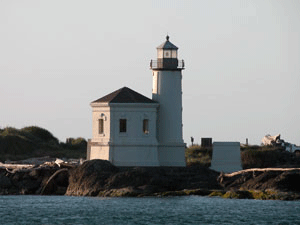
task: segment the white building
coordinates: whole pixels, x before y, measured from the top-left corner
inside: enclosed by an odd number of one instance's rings
[[[126,87],[124,87],[91,103],[93,114],[93,136],[88,145],[87,159],[101,159],[108,160],[116,166],[185,166],[185,157],[184,152],[185,146],[182,136],[182,72],[184,65],[183,60],[179,61],[177,57],[177,52],[178,48],[169,41],[168,35],[167,40],[157,48],[157,60],[151,60],[150,66],[152,70],[153,79],[152,100]]]
[[[240,142],[214,142],[213,145],[213,153],[212,158],[211,165],[210,169],[218,171],[221,171],[225,173],[230,173],[242,170],[241,158],[240,153]]]

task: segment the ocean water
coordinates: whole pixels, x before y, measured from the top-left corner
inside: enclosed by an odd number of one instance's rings
[[[239,200],[193,196],[171,197],[115,198],[81,197],[57,196],[0,196],[0,224],[97,224],[171,224],[248,224],[300,224],[300,201],[285,201]]]

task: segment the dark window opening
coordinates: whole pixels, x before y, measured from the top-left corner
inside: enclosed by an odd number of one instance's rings
[[[144,119],[143,122],[143,132],[144,134],[148,134],[149,132],[149,120],[148,119]]]
[[[125,133],[127,129],[127,120],[125,119],[120,119],[119,127],[120,129],[120,133]]]
[[[104,120],[103,119],[99,119],[99,134],[103,134],[104,132]]]

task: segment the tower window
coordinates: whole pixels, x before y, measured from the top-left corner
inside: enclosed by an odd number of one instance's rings
[[[127,130],[127,120],[125,119],[120,119],[119,122],[119,127],[120,133],[125,133]]]
[[[172,50],[172,58],[177,58],[177,50]]]
[[[148,119],[144,119],[143,122],[143,132],[144,134],[148,134],[149,132],[149,120]]]
[[[164,50],[164,58],[171,58],[171,50]]]
[[[99,119],[99,134],[103,134],[104,132],[104,119]]]

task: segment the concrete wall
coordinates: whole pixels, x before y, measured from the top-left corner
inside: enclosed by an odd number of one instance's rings
[[[158,158],[157,153],[157,145],[152,146],[148,145],[147,146],[143,145],[119,145],[117,146],[110,146],[112,155],[111,162],[116,166],[159,166]]]
[[[161,166],[186,166],[185,157],[185,145],[183,141],[182,131],[183,127],[182,122],[182,74],[180,70],[168,71],[170,70],[163,70],[159,71],[153,71],[153,80],[152,99],[160,103],[158,110],[157,127],[157,139],[159,143],[158,152],[158,159]]]
[[[136,103],[128,103],[124,104],[120,103],[98,103],[96,104],[92,104],[93,112],[93,138],[89,143],[90,147],[88,150],[89,159],[99,159],[108,160],[116,166],[159,166],[157,149],[158,143],[156,137],[156,120],[158,104]],[[119,119],[126,119],[127,123],[127,127],[126,132],[120,132],[119,123]],[[143,120],[145,119],[149,120],[149,133],[143,133]],[[104,117],[104,133],[99,135],[99,119]]]
[[[183,143],[182,130],[182,76],[181,71],[171,71],[163,70],[161,71],[153,71],[153,82],[152,99],[159,102],[160,106],[158,110],[158,127],[157,138],[160,144],[172,143]]]
[[[111,104],[110,106],[111,126],[110,143],[114,145],[157,145],[158,143],[156,137],[156,122],[157,110],[158,104]],[[127,119],[127,129],[126,133],[120,133],[119,126],[119,119]],[[146,135],[143,131],[143,120],[146,119],[149,121],[149,131]]]
[[[109,160],[109,147],[108,145],[104,146],[96,145],[93,146],[93,142],[90,148],[89,159],[89,160],[96,159]]]
[[[110,113],[110,108],[108,104],[109,103],[97,103],[99,104],[95,104],[95,106],[92,106],[92,142],[96,142],[107,143],[110,141],[110,133],[111,135],[110,126],[110,122],[111,118]],[[103,134],[99,134],[99,119],[103,119],[104,121],[104,132]]]
[[[184,167],[186,166],[185,155],[185,145],[183,144],[181,145],[176,144],[172,145],[159,145],[158,148],[158,160],[160,164],[160,166],[165,166],[180,167]]]
[[[238,142],[214,142],[213,145],[213,149],[211,165],[211,169],[222,172],[228,173],[237,171],[242,170],[241,162],[240,149],[240,143]]]
[[[158,104],[111,104],[111,133],[110,148],[112,157],[110,160],[115,166],[157,166],[159,165],[157,153],[157,149],[158,143],[156,137],[156,120]],[[119,119],[127,119],[127,129],[126,133],[119,133]],[[143,120],[145,119],[149,120],[149,132],[145,134],[143,131]]]

